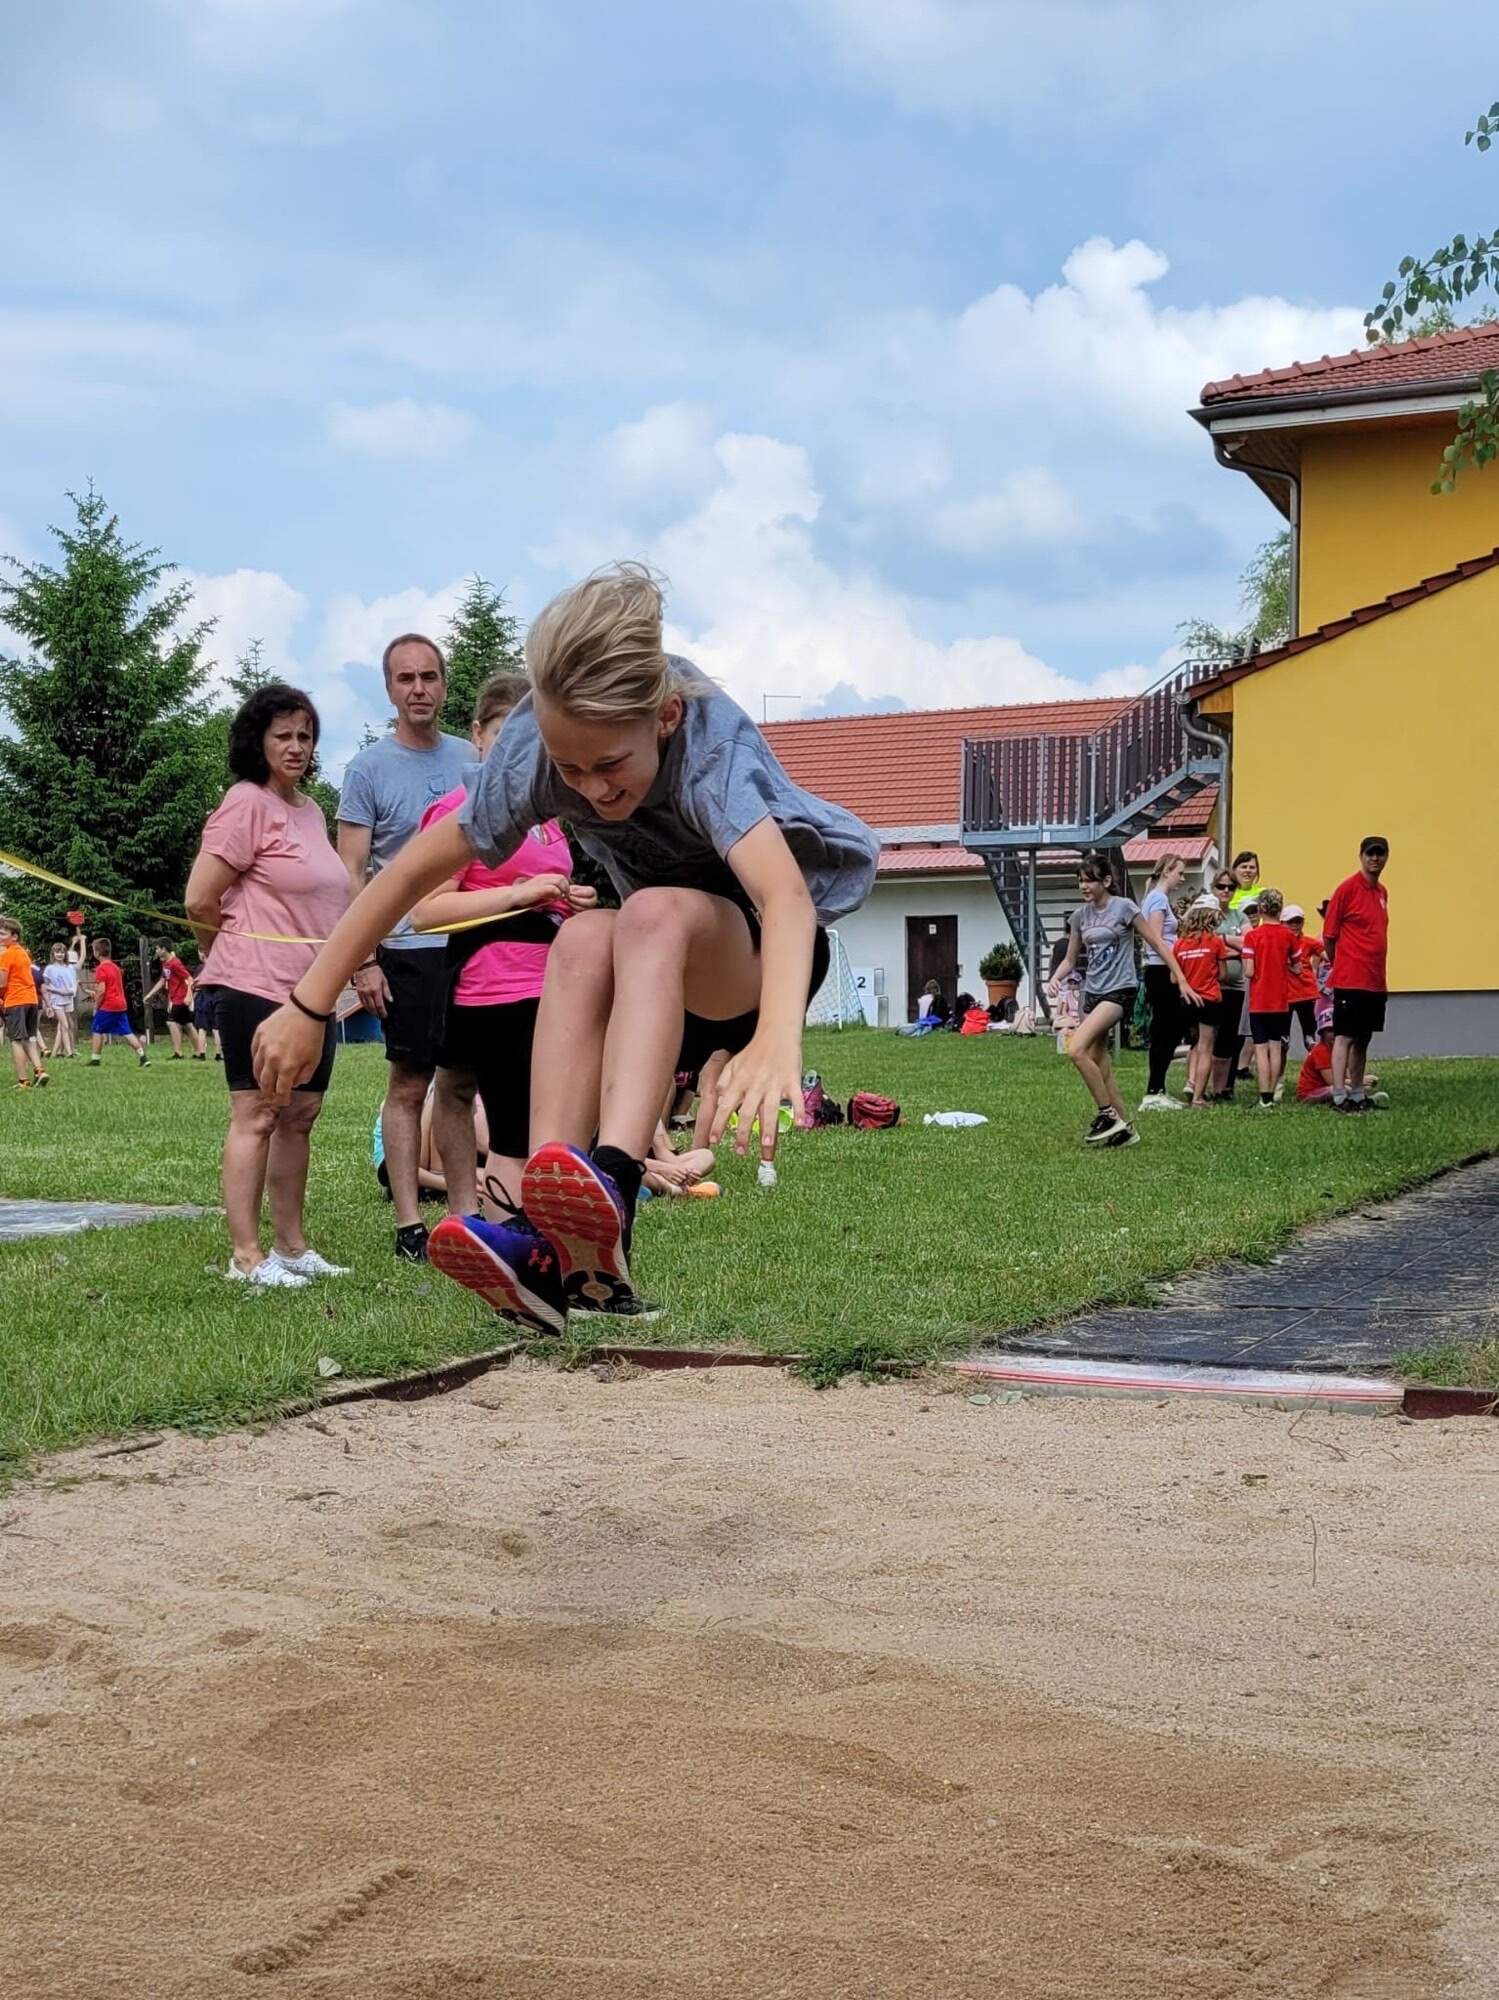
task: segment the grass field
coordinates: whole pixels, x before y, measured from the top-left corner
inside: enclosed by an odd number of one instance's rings
[[[1499,1147],[1499,1062],[1418,1062],[1389,1066],[1394,1110],[1355,1121],[1292,1106],[1145,1117],[1140,1147],[1102,1154],[1079,1145],[1087,1108],[1072,1071],[1047,1042],[811,1032],[806,1057],[840,1099],[862,1086],[897,1097],[909,1121],[896,1131],[796,1134],[785,1149],[778,1189],[759,1192],[751,1167],[725,1155],[718,1202],[651,1203],[637,1230],[636,1278],[670,1312],[635,1338],[805,1353],[821,1379],[883,1358],[940,1358],[987,1334],[1049,1320],[1095,1301],[1144,1300],[1152,1281],[1228,1255],[1265,1255],[1304,1221],[1410,1185],[1465,1157]],[[506,1331],[480,1303],[423,1266],[397,1266],[390,1253],[390,1216],[369,1169],[369,1133],[385,1070],[380,1051],[362,1046],[342,1052],[315,1145],[308,1215],[311,1241],[355,1275],[295,1294],[264,1294],[226,1284],[221,1220],[178,1221],[0,1247],[6,1333],[0,1344],[0,1462],[87,1437],[156,1425],[213,1425],[269,1413],[314,1391],[319,1357],[332,1357],[349,1377],[393,1372],[495,1344]],[[64,1063],[48,1091],[5,1098],[0,1148],[0,1195],[213,1203],[225,1110],[221,1070],[158,1059],[143,1073],[122,1050],[97,1071]],[[992,1122],[968,1131],[922,1127],[923,1111],[981,1110]],[[1124,1056],[1126,1094],[1140,1095],[1144,1059]]]

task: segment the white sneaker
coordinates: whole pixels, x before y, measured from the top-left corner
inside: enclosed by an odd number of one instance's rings
[[[310,1281],[288,1269],[277,1260],[274,1255],[269,1255],[250,1271],[242,1270],[232,1258],[225,1274],[228,1279],[270,1288],[302,1288]]]
[[[306,1279],[344,1276],[350,1274],[350,1267],[342,1267],[328,1261],[313,1249],[309,1248],[295,1257],[287,1257],[273,1250],[268,1261],[274,1261],[284,1270],[299,1278]]]
[[[1179,1111],[1185,1108],[1180,1101],[1163,1092],[1147,1094],[1142,1100],[1139,1107],[1140,1111]]]

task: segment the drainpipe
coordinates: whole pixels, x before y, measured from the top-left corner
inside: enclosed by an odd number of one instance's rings
[[[1281,481],[1287,485],[1289,498],[1288,517],[1290,532],[1290,566],[1288,588],[1289,637],[1297,637],[1300,629],[1300,565],[1301,493],[1299,476],[1281,469],[1251,463],[1236,456],[1243,450],[1247,440],[1241,437],[1227,443],[1217,438],[1213,439],[1214,453],[1218,463],[1226,468]]]
[[[1222,840],[1222,855],[1224,862],[1232,852],[1231,829],[1231,745],[1227,735],[1194,712],[1195,703],[1189,697],[1181,703],[1180,713],[1184,733],[1190,740],[1208,745],[1218,758],[1221,773],[1220,784],[1219,813]]]

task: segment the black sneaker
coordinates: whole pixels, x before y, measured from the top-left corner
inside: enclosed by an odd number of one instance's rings
[[[398,1261],[427,1262],[428,1231],[425,1224],[419,1222],[396,1229],[394,1241],[394,1253]]]
[[[149,1057],[146,1053],[142,1053],[138,1059],[139,1067],[143,1068],[151,1066]]]
[[[1140,1135],[1131,1124],[1123,1123],[1100,1142],[1111,1148],[1127,1147],[1140,1143]]]
[[[580,1304],[571,1308],[571,1316],[575,1319],[593,1318],[612,1321],[641,1323],[654,1321],[664,1314],[663,1306],[631,1295],[605,1301]]]
[[[1100,1111],[1085,1137],[1085,1143],[1096,1145],[1115,1143],[1116,1135],[1133,1129],[1112,1108]]]

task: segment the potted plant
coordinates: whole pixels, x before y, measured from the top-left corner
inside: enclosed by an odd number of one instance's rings
[[[980,960],[979,975],[986,985],[990,1007],[1015,999],[1023,969],[1021,957],[1012,944],[995,944]]]

